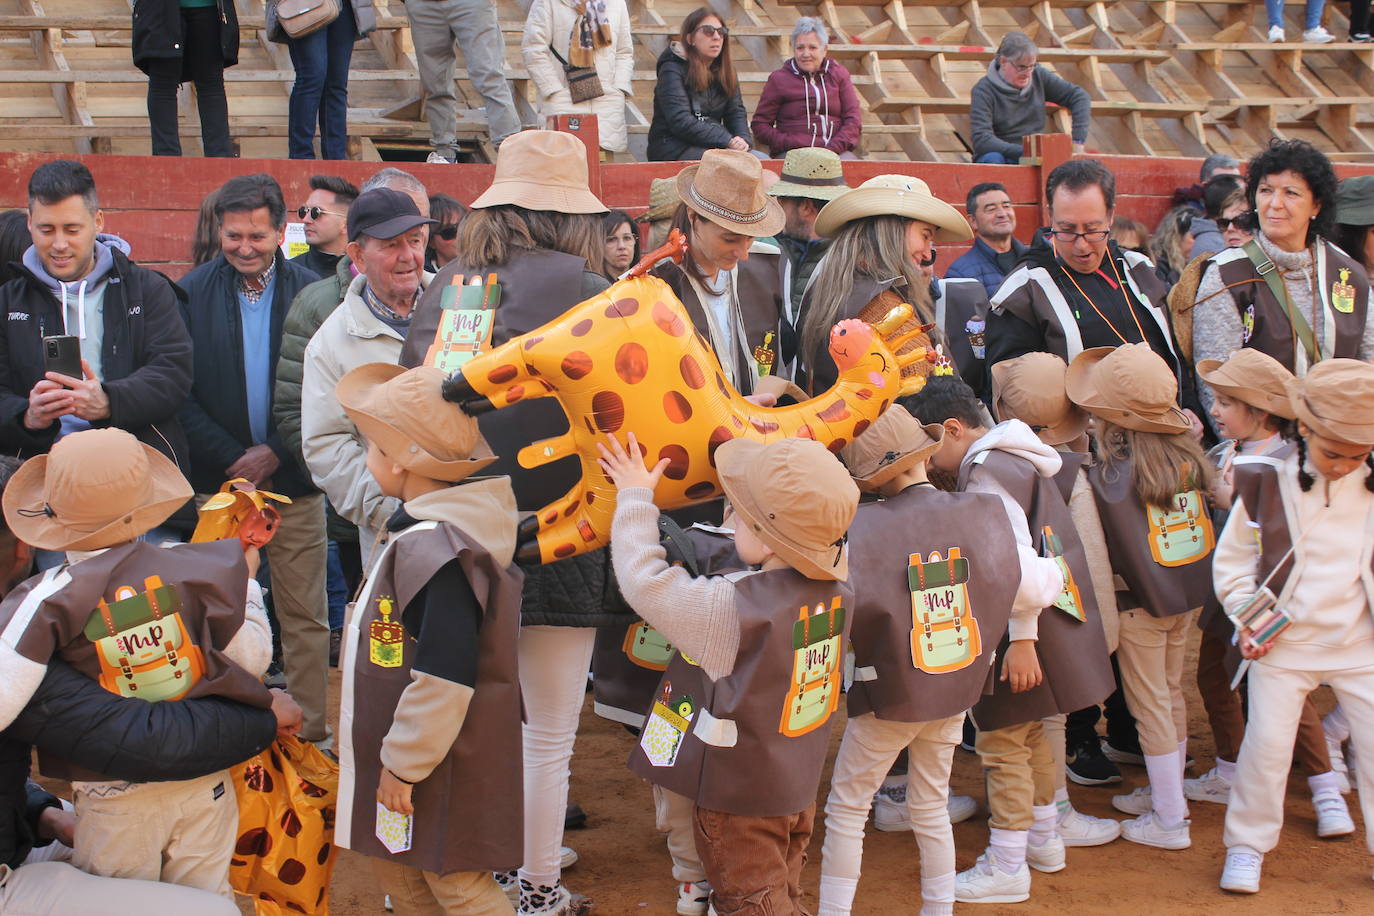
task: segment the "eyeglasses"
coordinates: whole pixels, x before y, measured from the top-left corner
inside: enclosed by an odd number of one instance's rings
[[[703,25],[699,25],[696,30],[703,33],[708,37],[714,37],[718,35],[722,38],[728,37],[729,32],[727,27],[723,26]]]
[[[346,217],[346,213],[342,213],[325,209],[317,206],[308,207],[303,205],[296,208],[296,213],[299,219],[305,219],[308,215],[311,220],[318,220],[324,214],[334,215],[342,218]]]
[[[1254,215],[1252,211],[1246,211],[1233,218],[1217,218],[1215,222],[1222,232],[1228,231],[1232,226],[1243,231],[1252,231],[1254,227]]]
[[[451,241],[455,239],[458,232],[458,226],[455,224],[445,226],[434,232],[434,235],[443,240],[447,241]]]
[[[1031,73],[1037,67],[1037,62],[1033,61],[1028,64],[1018,64],[1007,60],[1007,64],[1016,72],[1022,74]]]
[[[1050,233],[1057,241],[1068,244],[1076,243],[1080,238],[1094,244],[1105,242],[1110,237],[1110,230],[1097,230],[1085,232],[1074,232],[1062,230],[1052,230]]]

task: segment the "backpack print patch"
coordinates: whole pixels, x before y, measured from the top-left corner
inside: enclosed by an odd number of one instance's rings
[[[836,595],[828,608],[820,602],[813,609],[802,605],[792,631],[793,667],[792,676],[779,727],[780,734],[790,737],[799,737],[823,725],[838,705],[843,669],[843,634],[846,612]]]
[[[158,575],[144,579],[145,592],[137,592],[132,586],[120,586],[115,591],[116,601],[109,603],[102,599],[84,627],[84,634],[95,646],[100,667],[99,684],[108,691],[123,697],[137,697],[149,702],[180,699],[206,673],[203,651],[193,643],[181,615],[182,603],[176,588],[164,584]]]
[[[1215,541],[1213,528],[1202,493],[1194,488],[1176,493],[1168,510],[1152,504],[1146,507],[1149,530],[1148,539],[1152,556],[1155,562],[1166,567],[1184,566],[1204,559],[1213,549]]]
[[[622,648],[628,659],[637,666],[656,671],[665,671],[674,652],[674,648],[658,630],[641,620],[628,627]]]
[[[1081,622],[1086,620],[1086,616],[1078,587],[1065,557],[1061,538],[1053,532],[1052,527],[1047,525],[1042,528],[1042,543],[1041,556],[1053,559],[1059,567],[1065,584],[1059,595],[1052,605]]]
[[[967,587],[970,573],[969,559],[962,557],[959,547],[950,547],[943,559],[938,551],[931,552],[924,562],[919,553],[909,555],[908,579],[912,605],[911,653],[914,667],[931,674],[949,673],[970,666],[982,652],[979,626],[973,615]]]

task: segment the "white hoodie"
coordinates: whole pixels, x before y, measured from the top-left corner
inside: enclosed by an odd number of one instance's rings
[[[979,479],[970,483],[966,491],[993,494],[1001,499],[1016,539],[1021,568],[1021,583],[1011,612],[1008,633],[1011,640],[1038,639],[1038,615],[1057,598],[1064,586],[1063,574],[1055,560],[1040,556],[1034,547],[1027,518],[1020,504],[990,475],[980,475]],[[961,464],[961,472],[979,453],[996,450],[1028,460],[1040,477],[1052,477],[1062,468],[1062,459],[1056,450],[1042,442],[1023,421],[1010,419],[995,426],[971,445]]]

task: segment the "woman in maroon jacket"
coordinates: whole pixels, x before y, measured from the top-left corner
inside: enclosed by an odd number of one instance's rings
[[[861,110],[849,73],[841,64],[826,57],[829,36],[824,24],[817,18],[801,17],[792,31],[793,59],[771,74],[763,90],[751,126],[756,142],[769,150],[772,158],[781,158],[788,150],[801,147],[823,147],[850,159],[857,158],[853,151],[859,140],[861,128]]]

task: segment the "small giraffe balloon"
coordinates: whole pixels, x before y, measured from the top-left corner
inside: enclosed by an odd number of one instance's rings
[[[816,439],[836,453],[861,433],[899,396],[921,388],[936,355],[909,304],[894,309],[873,326],[857,319],[842,320],[831,330],[829,351],[840,371],[836,385],[818,396],[786,407],[765,408],[748,401],[728,383],[712,348],[696,331],[683,305],[663,281],[632,272],[624,279],[543,326],[469,360],[444,383],[444,396],[474,416],[534,397],[554,396],[570,420],[567,434],[526,445],[516,456],[522,467],[532,468],[575,454],[583,467],[581,479],[569,492],[522,523],[517,558],[526,563],[552,562],[606,545],[609,538],[617,491],[598,464],[598,443],[634,431],[648,464],[670,460],[654,497],[659,507],[671,509],[721,496],[713,456],[719,444],[740,436],[765,443],[793,436]],[[640,265],[653,264],[663,254],[654,251]]]

